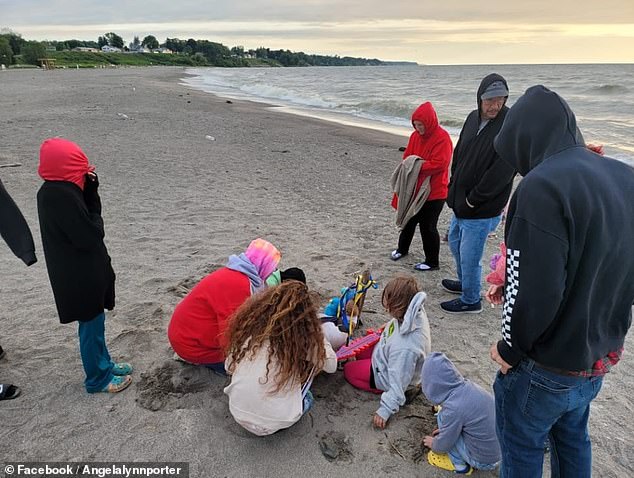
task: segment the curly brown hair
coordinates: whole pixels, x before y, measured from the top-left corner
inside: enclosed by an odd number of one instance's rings
[[[408,275],[401,275],[390,280],[386,285],[382,294],[382,304],[386,310],[400,322],[402,322],[410,302],[417,293],[421,290],[416,279]]]
[[[251,360],[268,340],[268,359],[264,384],[268,382],[271,363],[275,359],[278,373],[274,378],[276,386],[272,393],[278,392],[286,386],[300,385],[308,381],[314,371],[322,370],[326,357],[324,346],[324,338],[316,307],[311,299],[306,285],[298,281],[291,280],[252,296],[230,317],[227,332],[226,356],[232,360],[228,371],[233,372],[235,365],[244,359]]]

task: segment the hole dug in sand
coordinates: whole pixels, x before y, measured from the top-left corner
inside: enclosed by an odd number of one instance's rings
[[[322,453],[327,460],[332,461],[351,462],[354,455],[353,454],[351,448],[351,438],[340,432],[328,431],[319,437],[319,446]]]
[[[197,408],[196,402],[200,404],[200,400],[184,400],[185,395],[198,393],[212,388],[212,380],[210,371],[201,367],[190,366],[174,362],[166,362],[166,363],[142,374],[141,379],[137,384],[138,396],[136,400],[139,406],[152,411],[188,408]]]

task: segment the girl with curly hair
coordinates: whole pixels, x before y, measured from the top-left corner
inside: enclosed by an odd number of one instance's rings
[[[264,436],[294,425],[312,405],[313,397],[309,390],[313,377],[322,370],[333,374],[337,368],[336,354],[324,337],[320,321],[306,285],[298,281],[291,280],[253,296],[242,305],[231,318],[227,334],[226,369],[232,376],[230,385],[223,390],[229,396],[229,408],[236,422],[255,435]]]

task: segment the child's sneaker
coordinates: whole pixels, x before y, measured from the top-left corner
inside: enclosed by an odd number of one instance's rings
[[[112,393],[116,393],[120,392],[124,390],[132,383],[132,378],[128,375],[123,376],[114,376],[108,385],[99,391],[101,392]]]
[[[122,376],[129,375],[133,372],[133,368],[131,364],[126,362],[118,362],[120,363],[115,363],[112,369],[112,373],[117,376]]]

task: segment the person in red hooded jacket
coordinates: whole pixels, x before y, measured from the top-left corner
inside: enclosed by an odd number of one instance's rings
[[[406,225],[399,236],[398,247],[391,254],[392,260],[398,260],[409,253],[409,248],[418,225],[420,230],[425,256],[424,262],[415,264],[414,269],[422,271],[437,270],[439,266],[440,237],[437,228],[438,219],[447,197],[449,177],[448,172],[453,150],[453,145],[449,134],[440,126],[435,110],[430,102],[425,102],[414,111],[411,118],[414,131],[411,135],[403,156],[403,160],[412,154],[422,158],[423,162],[416,185],[416,194],[420,188],[425,178],[430,177],[430,186],[431,190],[427,200],[421,209]],[[396,207],[398,199],[395,195],[391,206]]]
[[[86,155],[77,144],[62,138],[50,138],[41,144],[38,172],[44,182],[37,194],[38,215],[46,265],[60,322],[64,324],[77,322],[81,357],[86,377],[84,383],[87,393],[105,392],[112,393],[120,392],[130,385],[132,366],[126,362],[117,363],[111,360],[105,340],[105,309],[112,310],[115,305],[115,275],[104,240],[105,233],[101,200],[98,193],[99,181]]]

